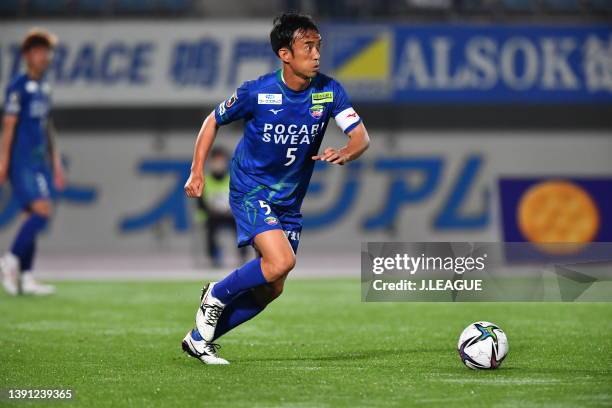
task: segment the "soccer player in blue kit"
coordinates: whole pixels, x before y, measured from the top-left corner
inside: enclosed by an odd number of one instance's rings
[[[259,255],[218,282],[204,286],[200,305],[196,313],[196,328],[189,331],[183,340],[182,347],[185,352],[207,364],[229,364],[226,360],[218,356],[214,340],[260,313],[267,305],[281,294],[285,279],[294,266],[302,225],[301,205],[317,160],[342,165],[357,158],[369,147],[369,136],[359,116],[352,107],[342,85],[319,72],[321,34],[310,17],[293,13],[286,13],[276,18],[270,36],[272,48],[282,62],[282,69],[243,83],[230,98],[220,104],[205,120],[197,137],[190,176],[185,185],[186,194],[190,197],[200,197],[204,187],[203,168],[219,127],[237,120],[244,120],[244,133],[235,150],[231,165],[230,205],[238,227],[238,246],[253,245]],[[347,145],[339,149],[328,148],[318,153],[328,122],[332,117],[349,139]]]
[[[6,90],[0,152],[0,186],[10,179],[12,191],[24,213],[24,219],[17,233],[9,252],[0,259],[3,285],[8,294],[15,295],[21,292],[25,294],[44,295],[54,293],[54,286],[41,284],[33,278],[31,271],[36,249],[37,235],[45,228],[52,213],[52,200],[54,188],[63,189],[65,182],[64,174],[49,117],[50,101],[50,90],[44,76],[51,59],[52,50],[56,42],[55,36],[43,30],[33,29],[26,36],[21,45],[22,56],[26,64],[26,72],[14,78],[9,84]]]

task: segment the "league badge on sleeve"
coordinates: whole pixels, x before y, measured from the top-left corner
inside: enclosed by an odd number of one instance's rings
[[[225,105],[225,107],[229,109],[232,105],[233,106],[238,98],[236,92],[235,92],[226,100]]]
[[[20,110],[20,100],[19,93],[15,91],[15,92],[10,93],[7,99],[5,110],[6,113],[18,113]]]

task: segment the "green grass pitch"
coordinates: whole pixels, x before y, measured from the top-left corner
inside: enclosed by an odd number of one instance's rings
[[[59,282],[57,295],[49,298],[10,298],[0,293],[0,388],[72,388],[76,399],[59,406],[163,407],[176,406],[220,407],[437,407],[441,406],[552,407],[612,407],[612,304],[595,303],[541,304],[360,303],[360,282],[346,279],[314,280],[288,280],[284,295],[259,316],[221,339],[221,355],[233,363],[229,366],[206,366],[182,353],[179,342],[192,324],[199,296],[198,282]],[[509,336],[510,353],[499,370],[474,372],[461,365],[455,349],[458,336],[465,326],[476,320],[487,320],[499,324]],[[15,402],[12,406],[58,406],[58,402]]]

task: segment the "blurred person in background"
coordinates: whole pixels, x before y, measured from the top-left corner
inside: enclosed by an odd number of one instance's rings
[[[222,266],[222,252],[218,240],[219,233],[224,229],[231,229],[236,235],[236,223],[229,204],[230,185],[229,164],[230,156],[224,149],[216,147],[212,149],[209,162],[209,170],[206,177],[207,183],[206,188],[200,200],[198,200],[198,218],[203,221],[204,231],[206,238],[206,252],[213,266],[217,268]],[[238,250],[241,264],[246,262],[248,254],[248,247],[240,247]]]
[[[64,189],[65,180],[60,158],[55,139],[53,126],[49,117],[50,105],[50,87],[45,78],[45,73],[51,61],[53,48],[58,41],[54,35],[42,29],[33,29],[24,38],[21,45],[21,53],[26,66],[26,72],[12,79],[6,88],[1,142],[0,143],[0,186],[10,181],[13,194],[23,211],[23,221],[8,252],[0,260],[3,285],[6,292],[12,295],[22,294],[46,295],[55,292],[54,286],[41,284],[31,274],[36,251],[36,241],[38,236],[46,227],[52,214],[52,201],[55,189]]]

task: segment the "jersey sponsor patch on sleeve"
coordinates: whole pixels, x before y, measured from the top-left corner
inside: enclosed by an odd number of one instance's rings
[[[14,91],[8,94],[7,100],[5,104],[5,112],[11,114],[16,114],[20,112],[20,98],[19,93],[18,91]]]
[[[220,103],[218,107],[218,112],[220,116],[222,116],[226,113],[225,102],[226,101],[224,101]]]
[[[351,126],[356,123],[360,121],[360,117],[359,116],[352,107],[348,107],[350,108],[345,109],[339,113],[335,116],[335,120],[339,128],[344,132]]]
[[[262,104],[281,105],[282,103],[282,94],[258,93],[258,104]]]

